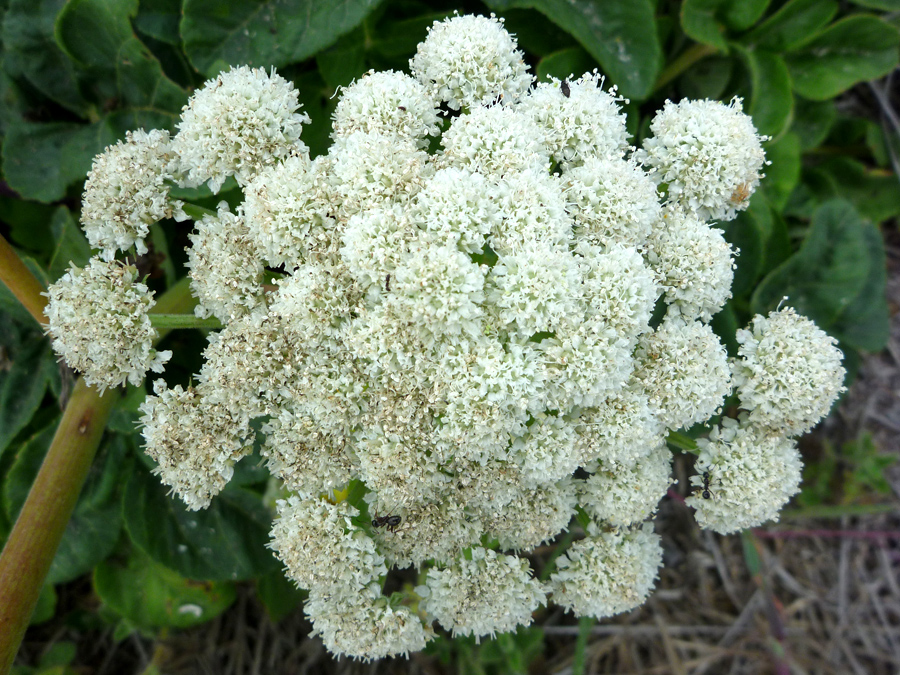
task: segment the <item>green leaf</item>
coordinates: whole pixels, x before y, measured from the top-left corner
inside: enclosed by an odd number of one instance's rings
[[[20,75],[45,96],[81,116],[86,116],[89,106],[82,94],[79,84],[79,73],[72,61],[57,45],[54,38],[54,25],[57,14],[65,4],[65,0],[11,0],[3,20],[2,37],[5,46],[4,57],[4,67],[10,74]]]
[[[286,578],[285,574],[280,569],[258,579],[256,585],[257,595],[265,607],[271,621],[277,623],[297,609],[306,596],[306,592],[297,588],[295,584]]]
[[[850,0],[855,4],[868,8],[875,9],[879,9],[887,11],[896,11],[900,10],[900,0]]]
[[[752,312],[764,314],[775,308],[785,295],[789,304],[816,322],[819,327],[831,333],[851,346],[872,351],[880,349],[886,341],[888,333],[888,313],[884,294],[885,272],[883,244],[876,228],[871,223],[862,220],[850,202],[838,199],[824,203],[814,213],[809,234],[797,253],[769,274],[757,288],[752,300]]]
[[[52,583],[45,583],[42,587],[35,607],[29,621],[29,625],[33,626],[45,623],[54,617],[58,599],[56,591]]]
[[[750,51],[735,45],[750,74],[752,90],[751,101],[747,112],[752,118],[759,133],[774,138],[778,137],[790,122],[793,110],[793,99],[790,76],[784,60],[780,55],[765,51]]]
[[[834,102],[830,100],[821,102],[808,100],[801,97],[795,97],[794,116],[790,129],[799,138],[801,151],[807,151],[820,145],[828,135],[836,119],[836,113]]]
[[[92,159],[103,147],[97,136],[103,132],[100,124],[86,125],[57,122],[42,124],[21,122],[10,127],[2,147],[3,173],[10,187],[24,198],[47,203],[62,199],[69,185],[84,178],[91,165]]]
[[[383,0],[236,0],[226,3],[215,0],[185,0],[181,30],[186,54],[196,69],[210,77],[220,70],[216,63],[270,67],[278,67],[303,60],[334,43],[338,38],[354,29]]]
[[[869,169],[862,163],[848,157],[835,157],[818,168],[832,176],[836,194],[850,199],[862,215],[877,223],[883,222],[900,214],[900,187],[897,176],[891,172],[878,169]]]
[[[162,42],[173,45],[180,45],[179,24],[181,17],[181,0],[141,0],[138,14],[133,21],[135,28],[142,33]]]
[[[726,348],[729,357],[736,357],[739,350],[739,345],[736,340],[736,332],[740,327],[734,307],[733,302],[727,302],[723,309],[713,316],[710,322],[710,326]]]
[[[679,80],[679,90],[687,99],[717,99],[721,98],[732,75],[734,59],[728,56],[718,56],[714,55],[702,59],[684,73]]]
[[[535,70],[538,81],[546,81],[550,76],[563,80],[572,76],[576,78],[596,67],[596,63],[584,49],[576,46],[549,54],[539,61]]]
[[[875,16],[863,15],[853,15],[835,23],[812,39],[793,49],[785,56],[795,89],[801,95],[812,100],[824,100],[832,98],[860,82],[875,79],[887,74],[897,66],[899,59],[900,31]]]
[[[214,498],[210,507],[201,511],[189,511],[176,495],[169,496],[167,487],[141,467],[137,467],[127,483],[124,500],[124,515],[126,528],[133,542],[158,562],[188,578],[211,580],[239,580],[260,576],[279,568],[279,564],[266,547],[271,518],[256,495],[239,488],[225,490]]]
[[[59,46],[74,59],[86,66],[104,70],[111,69],[116,61],[120,47],[132,34],[130,20],[137,12],[139,0],[68,0],[56,20],[55,33]]]
[[[94,587],[101,600],[113,610],[139,627],[150,630],[164,627],[185,628],[205,623],[225,611],[235,601],[236,593],[233,583],[196,582],[183,577],[148,558],[136,549],[126,561],[109,561],[99,564],[94,573]]]
[[[52,583],[65,583],[85,574],[112,553],[119,538],[122,522],[120,494],[126,471],[132,464],[127,460],[129,452],[128,444],[121,436],[113,435],[103,446],[92,464],[72,516],[67,525],[47,578]]]
[[[685,0],[681,7],[681,25],[686,35],[694,40],[714,47],[722,51],[727,51],[728,45],[724,34],[725,29],[716,13],[725,5],[724,0]]]
[[[5,371],[0,371],[0,455],[6,449],[12,439],[26,427],[38,409],[45,394],[47,383],[46,375],[41,367],[41,363],[47,352],[48,346],[46,342],[39,340],[24,345],[18,354],[10,355],[11,362]]]
[[[814,37],[825,26],[831,21],[838,9],[838,3],[834,0],[791,0],[742,39],[742,43],[750,49],[760,48],[776,52],[781,52]]]
[[[731,291],[734,297],[739,297],[752,291],[755,283],[759,277],[764,247],[764,235],[753,214],[749,210],[740,212],[734,220],[718,225],[723,231],[725,239],[740,251],[736,261],[736,267]]]
[[[29,436],[15,449],[14,458],[4,482],[3,491],[3,511],[11,523],[15,521],[26,499],[34,478],[52,441],[59,420],[57,416],[51,422]]]
[[[627,2],[595,2],[591,0],[487,0],[486,4],[496,12],[512,8],[533,8],[539,10],[558,26],[572,35],[601,66],[603,70],[618,87],[620,95],[642,100],[650,94],[661,66],[662,54],[654,19],[653,6],[649,0],[631,0]]]
[[[765,150],[767,159],[772,163],[765,168],[766,175],[762,182],[762,187],[772,204],[779,210],[783,208],[791,194],[799,182],[801,167],[799,139],[793,133],[789,132],[780,137],[777,141],[767,143]]]
[[[746,30],[755,24],[765,12],[770,3],[770,0],[742,0],[739,2],[733,2],[729,1],[724,3],[724,19],[729,28],[736,31],[742,31]]]
[[[24,198],[46,203],[62,200],[68,186],[84,180],[95,156],[124,136],[127,130],[141,128],[171,128],[175,118],[172,114],[150,109],[130,109],[111,113],[98,122],[88,125],[57,122],[40,124],[22,121],[9,127],[2,149],[3,173],[9,186]]]
[[[339,87],[346,87],[367,71],[365,37],[362,29],[357,29],[342,38],[334,45],[316,55],[316,63],[320,73],[329,89],[335,90]]]
[[[165,76],[158,61],[149,50],[134,34],[131,23],[138,10],[138,0],[70,0],[59,14],[56,24],[56,39],[64,50],[80,63],[103,72],[115,72],[119,95],[125,105],[177,115],[187,99],[187,93]]]
[[[72,217],[71,213],[67,207],[61,206],[54,212],[50,225],[54,243],[54,248],[48,268],[48,273],[52,281],[59,279],[68,269],[70,262],[74,262],[78,267],[83,267],[91,257],[91,249],[81,229]]]

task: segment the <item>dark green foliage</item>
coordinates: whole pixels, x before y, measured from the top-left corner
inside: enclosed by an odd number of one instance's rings
[[[889,162],[896,135],[879,127],[877,114],[850,116],[836,98],[872,99],[849,90],[862,82],[885,75],[897,66],[900,33],[877,12],[900,10],[899,0],[855,0],[855,5],[828,0],[683,0],[493,0],[461,2],[410,0],[11,0],[2,4],[0,99],[4,191],[0,192],[1,229],[44,285],[62,276],[71,261],[82,266],[92,253],[78,225],[81,187],[94,156],[135,128],[174,130],[181,109],[194,89],[228,65],[274,66],[295,85],[312,122],[302,134],[314,157],[328,151],[336,90],[373,68],[404,70],[430,25],[456,11],[503,15],[539,79],[575,77],[596,67],[630,102],[625,107],[635,146],[647,135],[651,118],[667,99],[744,97],[744,108],[768,140],[766,177],[747,209],[731,222],[717,225],[740,251],[731,301],[712,323],[733,356],[736,332],[756,313],[773,310],[784,297],[842,342],[852,366],[859,350],[878,351],[888,339],[884,252],[878,225],[900,215],[900,187]],[[258,452],[237,464],[234,482],[204,511],[189,513],[148,468],[134,426],[148,387],[128,387],[116,410],[51,570],[33,621],[47,621],[57,609],[54,585],[93,572],[94,588],[105,606],[97,621],[113,622],[116,635],[201,624],[225,610],[235,597],[234,581],[252,579],[274,622],[296,609],[305,596],[288,581],[266,545],[273,515]],[[5,539],[52,438],[68,383],[35,323],[4,286],[0,285],[0,541]],[[837,482],[845,503],[882,489],[885,461],[867,437],[827,452],[809,471],[809,487],[799,500],[805,505],[824,503]],[[475,640],[439,638],[428,649],[464,673],[525,673],[542,652],[543,632],[534,626],[475,645]],[[160,293],[183,276],[189,226],[166,221],[151,228],[154,260],[144,271],[149,285]],[[159,348],[175,351],[166,380],[187,385],[198,369],[206,336],[185,331],[171,334]],[[223,198],[234,208],[242,197],[231,179],[217,196],[204,189],[175,191],[176,195],[211,210]],[[697,453],[693,435],[672,433],[669,446]],[[58,653],[43,665],[64,668],[72,659]],[[473,259],[491,265],[497,256],[488,248]],[[584,622],[582,642],[592,624]]]

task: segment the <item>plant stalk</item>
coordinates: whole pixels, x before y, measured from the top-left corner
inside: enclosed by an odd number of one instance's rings
[[[50,447],[0,557],[0,674],[6,675],[9,671],[38,599],[43,584],[74,508],[105,428],[107,419],[119,392],[109,389],[102,396],[79,377]]]
[[[697,43],[687,49],[681,54],[661,72],[653,88],[654,92],[658,91],[670,82],[679,76],[700,60],[717,52],[717,49],[709,45]]]
[[[6,239],[0,236],[0,279],[10,290],[37,322],[43,326],[47,323],[47,319],[43,312],[47,302],[47,298],[40,294],[45,290],[40,282],[23,263]]]

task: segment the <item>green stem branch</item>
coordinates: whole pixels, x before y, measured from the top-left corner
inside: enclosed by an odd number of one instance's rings
[[[214,317],[203,319],[199,318],[192,314],[172,314],[152,313],[148,315],[154,328],[167,328],[171,329],[186,328],[205,328],[216,329],[224,327],[218,319]]]
[[[716,48],[705,44],[697,43],[688,48],[663,70],[659,76],[654,86],[653,92],[658,91],[686,71],[696,63],[706,57],[716,53]]]

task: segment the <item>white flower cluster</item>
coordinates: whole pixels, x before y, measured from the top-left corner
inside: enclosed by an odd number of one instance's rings
[[[706,221],[712,215],[733,215],[755,186],[762,158],[760,138],[738,107],[707,101],[666,106],[654,124],[657,137],[639,154],[626,143],[625,120],[615,93],[603,91],[596,73],[534,87],[513,38],[491,17],[455,17],[436,24],[411,62],[412,75],[371,72],[344,90],[333,119],[334,142],[328,154],[311,160],[300,136],[296,91],[276,74],[239,67],[210,81],[187,105],[172,148],[174,166],[159,170],[191,185],[208,180],[214,190],[234,174],[245,198],[233,212],[225,203],[200,221],[191,239],[189,270],[200,316],[215,315],[225,327],[211,335],[195,387],[170,389],[158,382],[142,408],[147,452],[160,464],[157,472],[192,508],[204,508],[230,478],[233,465],[252,448],[254,419],[262,418],[261,452],[289,495],[279,503],[271,544],[293,579],[310,592],[306,612],[333,653],[366,659],[421,650],[438,620],[449,632],[481,638],[531,622],[532,611],[550,599],[584,617],[622,612],[641,604],[654,582],[662,558],[659,539],[647,521],[670,485],[671,456],[665,442],[667,432],[706,421],[720,410],[735,381],[748,414],[760,423],[735,435],[716,431],[700,459],[712,475],[718,511],[700,510],[701,523],[737,522],[737,528],[772,514],[760,504],[789,493],[797,458],[791,460],[771,428],[805,429],[829,406],[839,361],[816,354],[828,340],[772,319],[755,321],[733,373],[724,348],[708,323],[729,297],[733,251]],[[85,334],[79,270],[51,292],[52,316],[73,316],[66,325],[51,321],[59,350],[75,366],[92,373],[79,349],[94,348],[71,336]],[[546,584],[535,579],[524,554],[555,538],[578,513],[591,522]],[[388,599],[380,593],[384,576],[394,567],[417,567],[426,583]],[[90,300],[123,333],[118,296]],[[152,355],[149,336],[128,339],[156,358],[124,370],[138,379],[165,355]],[[757,485],[756,503],[735,494]],[[122,359],[119,343],[107,339],[108,354]],[[817,386],[803,397],[783,387]],[[275,270],[273,283],[263,285],[264,267]],[[438,125],[441,104],[455,112]],[[124,380],[120,365],[107,382]],[[662,200],[654,181],[667,184]]]
[[[48,318],[47,332],[53,337],[52,348],[70,367],[83,373],[86,383],[103,391],[107,388],[120,386],[127,381],[135,385],[141,384],[148,370],[161,373],[172,352],[154,350],[153,343],[157,335],[147,315],[156,302],[147,286],[137,281],[137,269],[114,260],[107,262],[95,256],[83,270],[73,265],[46,293],[49,300],[45,313]]]

